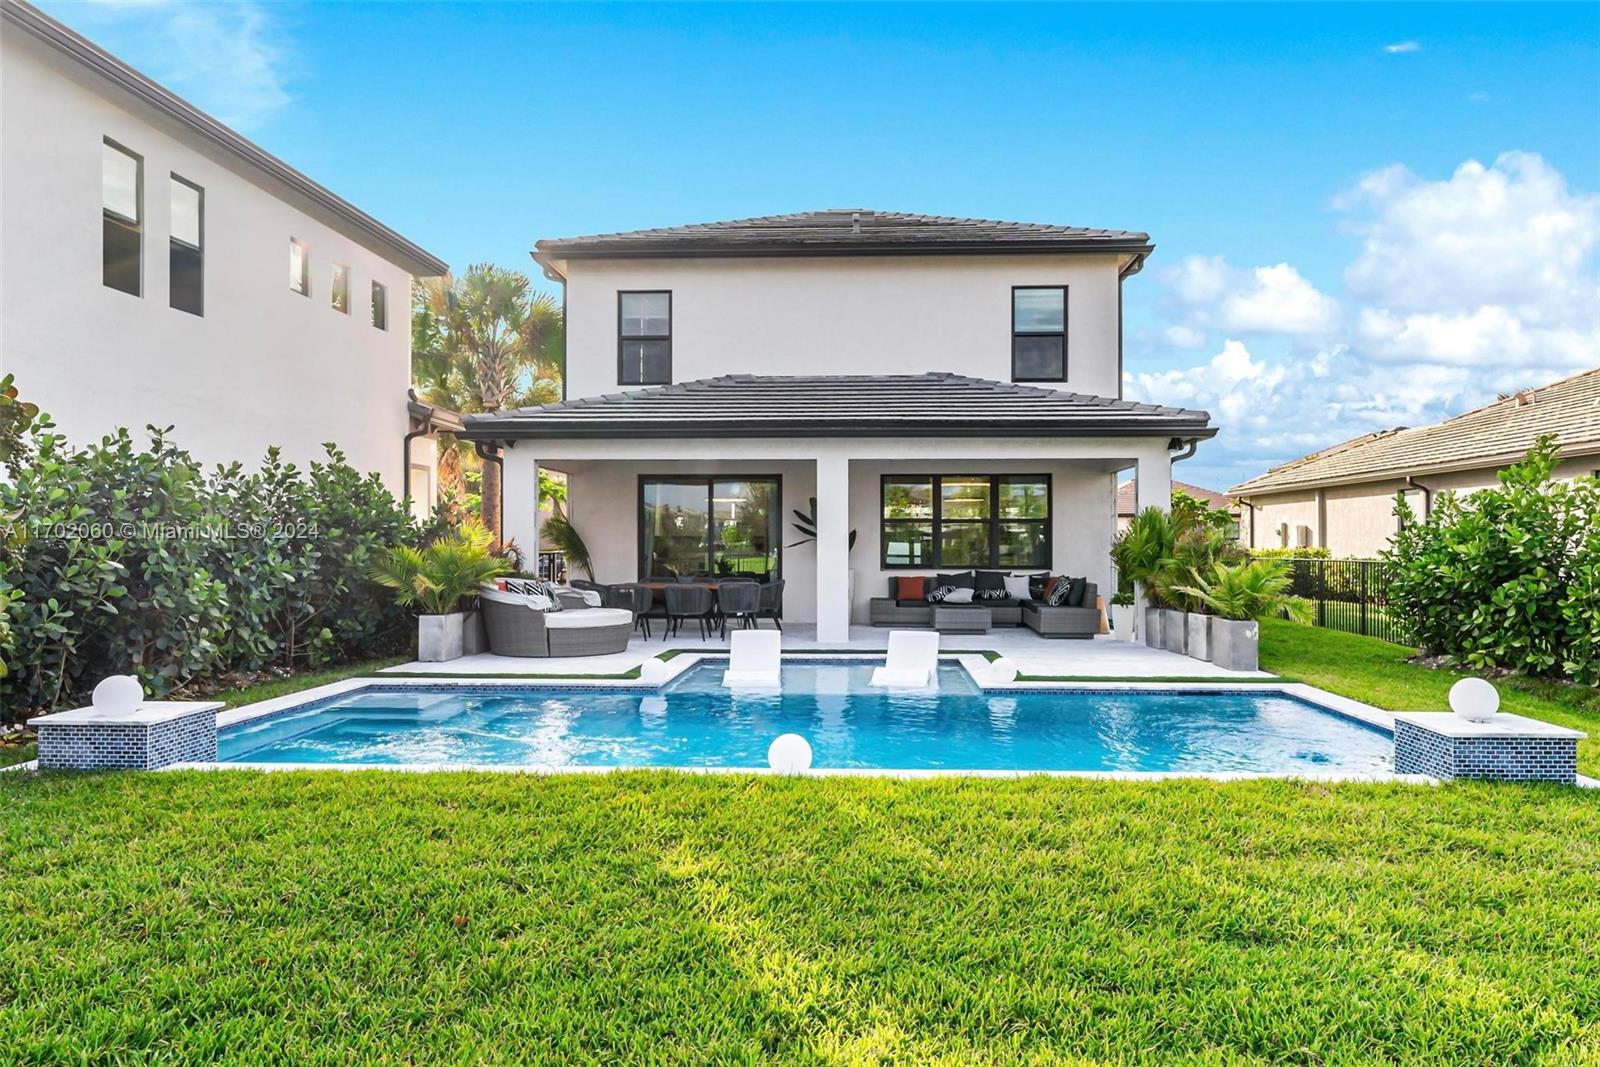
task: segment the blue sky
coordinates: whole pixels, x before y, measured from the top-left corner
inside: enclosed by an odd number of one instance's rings
[[[49,4],[50,11],[458,267],[484,260],[524,269],[535,238],[825,207],[851,206],[1148,230],[1159,250],[1128,290],[1128,394],[1211,408],[1225,432],[1183,470],[1186,478],[1225,486],[1270,464],[1379,426],[1428,422],[1513,389],[1600,365],[1600,5],[1103,5],[1062,7],[425,4]]]

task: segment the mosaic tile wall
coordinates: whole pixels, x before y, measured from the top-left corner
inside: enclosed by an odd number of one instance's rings
[[[1466,778],[1514,781],[1551,781],[1572,784],[1576,779],[1576,739],[1567,738],[1533,737],[1493,737],[1453,738],[1427,730],[1404,720],[1397,720],[1395,726],[1395,772],[1401,774],[1422,774],[1443,779]]]
[[[101,769],[132,769],[153,770],[184,762],[214,762],[217,758],[216,711],[206,710],[154,725],[86,723],[42,724],[38,731],[38,761],[40,769],[96,770]]]

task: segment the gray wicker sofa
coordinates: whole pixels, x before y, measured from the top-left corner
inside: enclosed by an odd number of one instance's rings
[[[580,597],[561,596],[563,607],[561,611],[541,611],[530,605],[526,596],[484,589],[479,592],[479,603],[490,652],[496,655],[518,657],[556,657],[600,655],[626,651],[635,623],[632,612],[622,608],[589,608]]]
[[[1087,639],[1099,632],[1100,614],[1097,605],[1098,590],[1095,583],[1088,582],[1083,597],[1084,607],[1051,606],[1038,600],[1019,600],[1012,598],[976,601],[971,607],[990,611],[992,626],[1027,626],[1042,637]],[[896,599],[899,575],[888,577],[887,596],[869,599],[869,623],[875,626],[916,629],[931,627],[934,604],[925,600]]]

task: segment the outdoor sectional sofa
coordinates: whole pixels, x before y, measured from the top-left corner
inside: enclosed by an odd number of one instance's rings
[[[579,596],[562,595],[562,611],[538,610],[526,595],[486,590],[479,593],[479,603],[490,652],[496,655],[519,657],[566,657],[598,655],[626,651],[635,623],[632,612],[622,608],[588,607]]]
[[[932,626],[935,607],[947,610],[964,608],[989,610],[992,626],[1026,626],[1043,637],[1089,639],[1100,630],[1100,613],[1097,604],[1098,590],[1094,582],[1086,583],[1081,607],[1051,606],[1037,599],[1020,600],[1012,598],[976,601],[969,605],[954,605],[931,602],[924,599],[897,599],[898,575],[888,578],[887,596],[869,599],[869,622],[875,626],[906,628],[926,628]]]

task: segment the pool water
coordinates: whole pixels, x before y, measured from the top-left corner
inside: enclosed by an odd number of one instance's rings
[[[1276,692],[1044,691],[982,692],[957,664],[941,664],[936,689],[886,691],[868,687],[871,664],[794,664],[783,667],[781,692],[730,692],[720,684],[725,661],[711,661],[692,668],[660,691],[616,689],[448,687],[368,689],[261,720],[224,727],[219,740],[222,761],[281,764],[465,764],[528,767],[764,767],[770,741],[788,731],[808,739],[818,768],[1022,770],[1230,771],[1261,773],[1379,773],[1393,770],[1390,734]]]

